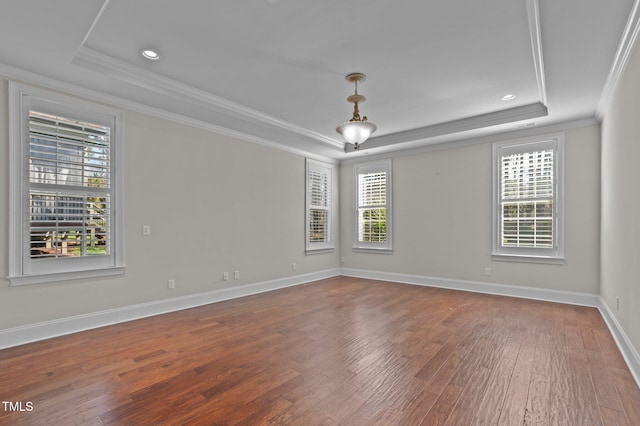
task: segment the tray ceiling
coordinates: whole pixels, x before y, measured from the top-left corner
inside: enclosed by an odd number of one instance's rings
[[[344,100],[354,89],[343,77],[350,72],[364,72],[368,77],[358,90],[368,98],[359,108],[379,129],[363,147],[363,151],[382,152],[565,122],[594,118],[634,5],[631,0],[609,2],[572,0],[493,0],[461,2],[450,1],[326,0],[167,1],[147,0],[56,0],[22,0],[2,4],[0,61],[6,65],[64,81],[204,123],[251,140],[268,142],[323,156],[345,158],[363,153],[347,152],[335,126],[351,117],[351,105]],[[162,55],[159,61],[148,61],[139,54],[143,48],[153,48]],[[508,102],[500,98],[509,92],[517,96]]]

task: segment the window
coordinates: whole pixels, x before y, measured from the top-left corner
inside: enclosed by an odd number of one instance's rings
[[[369,250],[381,252],[390,252],[392,248],[391,193],[391,160],[362,164],[355,167],[356,216],[356,230],[354,250]]]
[[[563,135],[559,134],[533,140],[529,139],[517,142],[498,143],[493,145],[494,161],[494,243],[493,253],[496,260],[519,260],[561,262],[563,258],[563,240],[562,236],[563,214],[562,198],[563,154]]]
[[[121,135],[121,113],[109,108],[41,90],[12,83],[10,87],[11,95],[11,209],[10,226],[11,232],[10,277],[12,285],[37,283],[122,273],[122,216],[119,212],[122,197],[120,172],[122,168]]]
[[[307,253],[316,253],[326,251],[332,251],[334,247],[332,235],[332,221],[333,223],[332,205],[333,165],[307,159],[306,166],[306,249]]]

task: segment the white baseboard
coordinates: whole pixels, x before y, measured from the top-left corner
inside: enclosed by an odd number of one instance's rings
[[[598,308],[639,388],[640,386],[640,356],[608,306],[600,296],[595,294],[572,292],[481,282],[441,278],[346,268],[341,268],[341,275],[355,277],[434,287],[514,297],[593,307]]]
[[[610,331],[620,350],[622,355],[634,378],[639,388],[640,386],[640,356],[615,317],[612,311],[605,301],[600,296],[598,308]]]
[[[217,290],[128,306],[22,326],[0,330],[0,349],[11,347],[91,329],[161,314],[251,295],[307,283],[340,275],[340,268],[335,268],[321,271]]]
[[[599,303],[599,295],[595,294],[563,291],[520,286],[452,279],[413,275],[346,268],[341,268],[341,274],[347,276],[418,285],[489,294],[523,298],[585,306],[597,307]]]
[[[307,283],[340,275],[385,281],[482,293],[594,307],[598,308],[618,346],[636,382],[640,388],[640,356],[608,306],[599,295],[528,287],[394,273],[346,268],[336,268],[311,273],[207,292],[139,304],[6,329],[0,331],[0,349],[11,347],[91,329],[185,309]]]

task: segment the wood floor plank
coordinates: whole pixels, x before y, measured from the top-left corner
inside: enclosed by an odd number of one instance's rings
[[[450,417],[459,398],[463,391],[463,388],[450,383],[439,396],[435,403],[424,417],[422,423],[426,425],[444,425]]]
[[[534,425],[579,424],[640,424],[640,392],[597,309],[583,307],[346,277],[337,278],[96,329],[0,351],[0,399],[34,404],[31,411],[0,410],[0,426],[9,425],[264,425],[356,425],[521,424]]]
[[[615,383],[609,378],[606,366],[600,352],[599,351],[587,350],[588,365],[593,382],[593,384],[596,394],[599,407],[605,407],[611,410],[622,412],[623,408],[620,400],[617,394]]]
[[[397,424],[402,425],[421,425],[426,415],[431,409],[436,402],[439,396],[432,392],[430,392],[425,388],[419,392],[416,397],[403,411],[402,417],[399,419]]]
[[[620,399],[627,419],[630,424],[640,424],[640,390],[634,382],[628,378],[617,377],[614,377],[616,387],[618,390],[618,395]]]
[[[532,374],[527,401],[525,412],[524,425],[549,425],[550,423],[549,412],[550,400],[550,380],[548,376],[543,376],[536,373]]]
[[[482,392],[478,397],[480,401],[476,401],[475,410],[469,410],[473,413],[474,423],[485,424],[497,424],[499,420],[504,402],[506,397],[513,372],[516,362],[516,358],[511,357],[512,354],[510,350],[504,352],[503,356],[492,371],[486,387],[487,392]]]

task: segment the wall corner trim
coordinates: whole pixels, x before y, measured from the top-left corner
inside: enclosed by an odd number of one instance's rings
[[[624,71],[633,52],[637,41],[640,36],[640,0],[635,0],[633,5],[615,55],[613,62],[608,75],[597,106],[595,116],[598,121],[602,121],[609,106],[614,92],[623,75]]]

